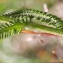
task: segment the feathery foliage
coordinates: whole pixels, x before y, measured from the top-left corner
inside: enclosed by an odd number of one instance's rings
[[[59,18],[53,15],[49,14],[48,13],[36,10],[28,9],[21,9],[23,10],[14,11],[10,13],[6,14],[2,16],[0,16],[0,22],[5,23],[1,25],[0,26],[0,39],[2,39],[16,34],[20,34],[18,33],[23,29],[25,29],[25,27],[32,28],[37,30],[38,29],[47,33],[49,33],[59,35],[63,35],[63,29],[62,31],[63,25],[63,21]]]
[[[45,24],[48,26],[53,26],[55,28],[63,29],[63,21],[59,18],[54,15],[50,14],[46,13],[48,12],[37,11],[39,10],[26,9],[19,9],[21,10],[14,11],[10,13],[2,15],[5,16],[12,18],[19,19],[19,21],[22,17],[22,16],[26,19],[27,16],[29,20],[30,17],[31,20],[38,23]]]
[[[9,23],[6,23],[2,25],[0,25],[0,39],[6,38],[7,37],[12,36],[19,33],[19,31],[20,33],[22,29],[24,24],[21,24],[21,22],[17,20],[13,21],[9,21]]]

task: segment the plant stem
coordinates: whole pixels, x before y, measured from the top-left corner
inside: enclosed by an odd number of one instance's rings
[[[35,23],[27,23],[26,26],[29,27],[34,28],[32,29],[38,30],[38,29],[47,33],[49,33],[57,35],[63,36],[63,30],[62,29],[58,29],[50,27],[43,25],[42,25]]]

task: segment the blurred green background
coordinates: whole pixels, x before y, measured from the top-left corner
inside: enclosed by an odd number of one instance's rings
[[[45,11],[44,9],[44,5],[45,3],[47,5],[46,9],[48,9],[48,13],[54,14],[55,15],[63,19],[63,0],[0,0],[0,15],[10,12],[15,11],[13,10],[17,10],[23,8],[27,8],[34,9],[38,10]],[[0,59],[1,57],[0,61],[1,60],[4,62],[0,62],[1,63],[9,63],[9,62],[8,61],[8,60],[11,61],[10,63],[34,63],[39,63],[39,59],[35,58],[37,59],[32,58],[34,59],[25,58],[21,59],[23,58],[19,56],[15,56],[11,55],[13,56],[10,55],[10,56],[0,52]],[[45,59],[45,62],[50,61],[51,61],[52,58],[48,56],[50,55],[45,53],[45,56],[42,58],[43,60],[42,59],[43,63],[44,63],[44,61]],[[3,58],[5,59],[7,60],[3,60]],[[3,56],[2,57],[2,55],[3,55]],[[35,61],[34,62],[34,60],[35,60]]]
[[[0,15],[1,15],[8,12],[16,10],[22,8],[27,8],[36,9],[44,11],[43,6],[43,4],[47,4],[49,10],[54,4],[55,4],[57,0],[0,0]]]

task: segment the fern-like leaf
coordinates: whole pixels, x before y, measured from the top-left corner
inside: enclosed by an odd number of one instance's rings
[[[7,37],[12,36],[16,34],[19,34],[23,27],[23,24],[20,23],[20,21],[13,21],[15,22],[11,21],[10,20],[10,24],[8,24],[6,23],[0,26],[0,39],[6,38]]]
[[[10,18],[5,16],[0,16],[0,24],[9,23],[9,21],[14,21],[14,18]]]
[[[33,28],[31,29],[37,29],[35,30],[40,29],[41,31],[45,31],[44,32],[58,35],[63,35],[63,28],[62,30],[63,26],[63,21],[59,18],[53,15],[49,14],[48,13],[36,10],[27,9],[23,9],[23,10],[16,11],[9,14],[6,14],[0,17],[0,19],[3,23],[5,21],[9,23],[6,23],[0,26],[0,39],[1,39],[14,35],[19,33],[23,28],[28,27],[29,29]]]
[[[33,22],[31,22],[26,19],[27,20],[23,19],[20,21],[21,20],[16,20],[13,22],[14,21],[10,21],[10,24],[8,24],[6,23],[0,26],[0,39],[2,39],[15,35],[15,34],[19,34],[23,28],[27,27],[27,28],[31,29],[38,30],[38,29],[47,33],[49,33],[59,35],[63,35],[63,30],[61,28],[60,30],[52,27],[41,24]]]
[[[23,15],[23,17],[26,16],[27,18],[27,15],[29,19],[30,17],[32,21],[43,24],[45,23],[46,25],[55,27],[56,28],[63,29],[63,21],[59,18],[54,15],[46,13],[47,12],[37,11],[39,10],[26,9],[20,9],[22,10],[18,10],[4,15],[2,16],[6,16],[12,18],[13,18],[17,19],[15,18],[20,19],[22,18]],[[26,18],[25,17],[25,19],[26,19]]]

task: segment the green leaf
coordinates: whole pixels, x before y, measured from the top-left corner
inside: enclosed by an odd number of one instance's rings
[[[38,30],[38,29],[47,33],[49,33],[57,35],[61,35],[62,37],[63,33],[63,21],[59,18],[51,14],[48,14],[48,13],[36,10],[27,9],[23,9],[21,10],[15,11],[8,14],[6,14],[2,16],[0,16],[0,23],[1,21],[6,23],[0,26],[0,38],[5,38],[16,34],[20,32],[20,30],[26,27],[30,28],[29,29],[33,28],[32,29]]]
[[[8,21],[14,21],[14,18],[10,18],[5,16],[0,16],[0,24],[3,23],[1,24],[8,23],[10,22]]]
[[[21,31],[24,25],[22,24],[18,21],[13,21],[15,22],[11,21],[10,20],[10,24],[8,24],[6,23],[0,26],[0,39],[6,38],[10,36],[12,36],[16,34],[19,34]]]
[[[51,26],[55,28],[63,29],[63,20],[62,20],[56,16],[51,14],[48,14],[48,13],[36,10],[28,9],[19,9],[21,10],[17,10],[13,12],[3,15],[4,16],[11,18],[19,19],[20,21],[23,17],[25,20],[27,18],[30,19],[35,22],[40,24],[44,24],[48,26]],[[29,19],[29,21],[30,21],[30,20]],[[25,18],[24,18],[24,17],[25,17]]]

